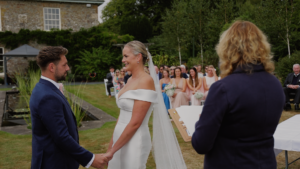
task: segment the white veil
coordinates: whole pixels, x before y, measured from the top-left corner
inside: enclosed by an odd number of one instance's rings
[[[155,161],[157,169],[185,169],[187,168],[182,155],[174,130],[167,112],[164,102],[158,78],[152,61],[152,55],[148,52],[149,59],[148,63],[150,74],[154,81],[156,91],[158,94],[157,102],[154,106],[153,115],[153,154]]]

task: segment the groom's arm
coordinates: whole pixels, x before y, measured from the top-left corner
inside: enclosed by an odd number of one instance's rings
[[[53,140],[58,147],[64,152],[69,155],[83,166],[87,166],[88,163],[92,160],[93,156],[93,154],[82,147],[78,144],[76,140],[70,135],[68,131],[68,127],[66,123],[63,110],[64,110],[63,105],[56,97],[52,96],[45,96],[41,101],[38,108],[39,113],[38,114],[41,120],[49,132]]]

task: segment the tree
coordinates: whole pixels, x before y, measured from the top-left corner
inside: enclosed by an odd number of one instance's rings
[[[161,1],[163,0],[113,0],[107,4],[102,13],[103,18],[104,22],[103,25],[111,30],[116,33],[120,33],[121,29],[120,25],[123,21],[130,17],[137,17],[144,16],[149,19],[150,22],[153,28],[152,36],[153,35],[160,35],[161,33],[161,26],[160,22],[162,22],[162,17],[165,12],[166,9],[170,7],[173,0]]]
[[[141,17],[129,17],[125,19],[122,20],[121,25],[121,29],[120,31],[122,35],[129,34],[133,36],[135,40],[138,40],[142,42],[147,42],[148,39],[152,37],[152,26],[149,20],[149,19],[144,16],[139,16]]]
[[[209,11],[209,9],[210,1],[204,0],[190,0],[190,2],[189,2],[185,12],[188,18],[189,23],[186,25],[190,25],[185,28],[190,29],[186,32],[192,37],[196,37],[197,39],[196,43],[197,43],[198,48],[200,48],[200,55],[202,59],[202,66],[203,64],[203,47],[205,43],[206,38],[205,37],[205,31],[207,20],[207,14]]]
[[[164,21],[162,24],[163,32],[162,36],[164,40],[165,38],[166,45],[173,47],[177,46],[178,53],[179,57],[179,64],[181,64],[181,52],[183,44],[186,42],[186,24],[187,18],[185,14],[185,11],[187,7],[187,5],[186,1],[182,0],[176,0],[173,4],[171,9],[170,10],[166,9],[166,15],[162,17]]]
[[[264,0],[259,7],[256,14],[256,19],[260,27],[262,27],[264,31],[269,35],[271,42],[275,48],[275,54],[283,55],[285,56],[284,52],[280,52],[284,49],[290,58],[291,52],[291,40],[293,40],[293,35],[299,35],[294,33],[299,29],[299,14],[295,13],[299,10],[299,0]],[[286,48],[281,46],[282,42],[286,45]],[[280,56],[277,56],[277,60],[278,58]]]

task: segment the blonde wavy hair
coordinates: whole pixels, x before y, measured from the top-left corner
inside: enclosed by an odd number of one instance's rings
[[[265,71],[271,73],[275,70],[274,64],[272,60],[273,57],[271,53],[271,46],[268,42],[266,37],[262,31],[254,24],[250,22],[246,21],[236,21],[232,26],[221,35],[218,45],[216,47],[217,55],[218,53],[220,61],[221,79],[231,74],[237,67],[250,64],[263,64]],[[251,73],[251,69],[250,71],[245,70],[246,72]]]

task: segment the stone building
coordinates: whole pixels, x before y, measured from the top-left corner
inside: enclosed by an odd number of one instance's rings
[[[71,29],[76,32],[82,28],[89,28],[95,26],[99,24],[98,17],[98,6],[102,4],[105,0],[0,0],[0,31],[11,31],[16,33],[21,29],[37,30],[36,29],[42,30],[49,31],[53,28],[58,29]],[[23,69],[28,66],[28,60],[26,63],[26,58],[15,58],[8,60],[7,73],[9,74],[13,73],[16,70],[10,69],[9,65],[18,65],[19,69]],[[0,73],[3,72],[3,59],[1,55],[2,54],[14,49],[5,49],[4,45],[0,44]],[[44,45],[37,44],[36,42],[30,42],[29,45],[40,50]]]

